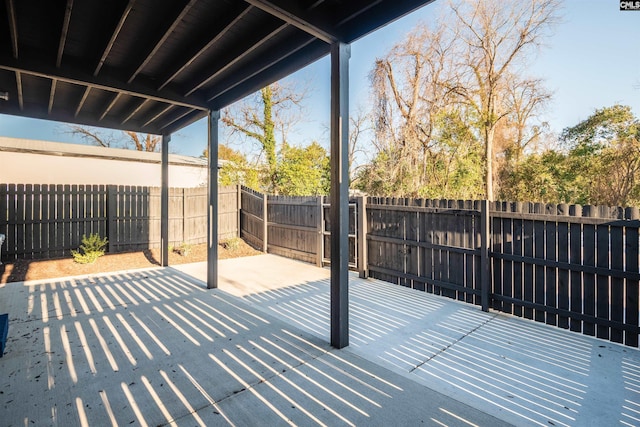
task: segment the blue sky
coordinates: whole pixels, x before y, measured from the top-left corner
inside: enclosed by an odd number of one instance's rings
[[[535,58],[531,59],[530,76],[543,78],[554,96],[544,118],[549,122],[552,131],[559,132],[564,128],[576,124],[590,115],[595,109],[619,103],[631,106],[636,116],[640,116],[640,49],[637,44],[640,39],[640,11],[619,11],[619,0],[567,0],[562,11],[564,21],[556,27],[553,35]],[[369,102],[369,84],[368,75],[377,57],[382,56],[413,27],[421,22],[427,22],[437,14],[439,7],[445,6],[444,0],[440,0],[419,10],[352,44],[350,66],[350,103],[352,112],[359,106],[366,108]],[[293,143],[306,144],[316,140],[328,147],[329,97],[329,60],[325,57],[289,78],[308,84],[309,94],[305,101],[305,121],[289,136]],[[0,115],[0,136],[48,140],[60,142],[75,142],[70,135],[64,133],[64,124]],[[206,146],[206,120],[200,120],[172,136],[171,150],[181,154],[199,156]]]

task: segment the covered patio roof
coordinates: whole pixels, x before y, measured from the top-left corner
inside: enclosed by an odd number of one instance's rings
[[[208,288],[217,288],[218,206],[217,162],[218,158],[218,124],[221,108],[292,73],[327,54],[331,55],[331,214],[331,344],[339,349],[348,345],[348,199],[349,71],[350,43],[363,36],[433,0],[237,0],[117,0],[106,2],[99,0],[6,0],[0,19],[4,24],[0,33],[0,87],[0,113],[157,134],[162,134],[161,217],[162,266],[168,263],[168,155],[171,133],[203,117],[208,117],[209,188],[208,225]]]
[[[208,110],[218,110],[328,54],[333,42],[349,43],[433,0],[303,0],[249,0],[243,1],[207,0],[8,0],[0,11],[0,93],[7,92],[8,100],[0,103],[0,113],[155,134],[170,134],[206,115]]]

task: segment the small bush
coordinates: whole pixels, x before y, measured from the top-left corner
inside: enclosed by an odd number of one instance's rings
[[[226,250],[233,251],[238,250],[240,247],[240,238],[234,237],[236,238],[231,238],[226,240],[221,243],[222,247],[226,249]]]
[[[106,246],[108,242],[107,238],[102,238],[96,233],[89,236],[83,235],[81,241],[82,243],[77,251],[73,249],[71,252],[75,262],[82,264],[89,264],[95,262],[100,256],[104,255]]]
[[[174,252],[182,256],[188,256],[191,251],[193,245],[186,243],[183,242],[182,244],[178,246],[173,248],[173,252]]]

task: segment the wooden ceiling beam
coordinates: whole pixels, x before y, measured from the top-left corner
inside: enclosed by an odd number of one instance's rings
[[[86,87],[82,97],[77,107],[75,112],[74,117],[77,117],[81,110],[91,90],[91,87],[87,86],[89,87]]]
[[[52,110],[55,97],[55,94],[57,82],[56,78],[51,81],[50,95],[49,98],[48,109],[48,113],[50,114]]]
[[[67,2],[62,28],[58,50],[56,64],[57,68],[61,66],[61,64],[67,38],[69,25],[70,23],[73,6],[73,0],[67,0]]]
[[[158,90],[162,90],[162,89],[190,66],[195,61],[199,58],[209,49],[220,40],[223,36],[249,13],[253,6],[248,6],[233,18],[219,31],[194,53],[189,55],[187,59],[182,60],[177,62],[181,65],[167,77],[163,79],[163,83],[159,86]]]
[[[290,46],[285,49],[283,48],[271,50],[268,55],[263,56],[250,66],[244,68],[232,77],[232,81],[226,79],[215,86],[216,87],[207,94],[207,102],[210,102],[241,85],[268,69],[285,60],[314,42],[318,41],[315,37],[308,35],[295,46]]]
[[[146,127],[157,120],[162,116],[175,107],[173,106],[175,105],[168,105],[159,112],[153,116],[143,124],[143,127]]]
[[[208,106],[204,100],[197,96],[186,97],[165,89],[162,93],[158,92],[154,86],[140,82],[128,84],[110,76],[92,76],[79,71],[83,68],[67,60],[64,67],[57,68],[49,65],[36,56],[29,60],[24,59],[17,60],[0,56],[0,69],[23,73],[48,79],[56,79],[62,82],[114,92],[119,92],[124,94],[141,98],[147,98],[153,101],[158,101],[201,110],[207,110]]]
[[[103,112],[99,118],[99,121],[102,121],[112,109],[117,102],[121,97],[123,93],[116,93],[112,99],[107,105]]]
[[[133,118],[150,100],[148,99],[143,99],[139,102],[138,106],[133,109],[121,122],[122,126],[123,125]]]
[[[6,5],[7,9],[9,30],[11,39],[11,43],[13,56],[16,60],[18,57],[18,42],[17,23],[15,7],[14,0],[6,0]]]
[[[123,11],[117,24],[112,33],[109,41],[103,52],[94,72],[93,75],[96,76],[98,75],[101,69],[110,53],[117,38],[127,18],[133,7],[135,0],[130,0],[127,5]]]
[[[337,36],[329,27],[326,23],[322,23],[317,19],[311,20],[307,15],[308,11],[300,8],[299,1],[289,0],[245,0],[246,2],[291,25],[329,44],[340,40]]]
[[[218,63],[222,65],[202,79],[193,87],[185,93],[185,96],[189,96],[199,89],[204,86],[236,64],[261,47],[265,43],[287,28],[290,25],[286,23],[279,26],[275,29],[262,37],[257,42],[251,41],[246,45],[239,49],[235,49],[241,53],[232,53],[221,59]]]
[[[164,33],[156,43],[149,53],[147,54],[142,62],[136,69],[128,79],[127,83],[131,83],[136,77],[140,73],[153,57],[170,36],[174,31],[175,29],[184,18],[190,10],[197,2],[199,0],[190,0],[184,8],[180,12],[178,15],[172,22]]]

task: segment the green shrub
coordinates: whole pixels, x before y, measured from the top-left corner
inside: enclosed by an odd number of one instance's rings
[[[234,237],[236,238],[232,238],[222,241],[224,242],[221,242],[222,247],[230,251],[234,251],[239,249],[240,247],[240,238]]]
[[[75,262],[82,264],[89,264],[95,262],[100,256],[104,255],[106,246],[108,242],[107,238],[102,238],[96,233],[89,236],[83,235],[81,241],[82,243],[77,251],[73,249],[71,252]]]
[[[188,256],[191,251],[192,247],[192,245],[184,242],[178,246],[173,248],[173,252],[174,252],[182,256]]]

